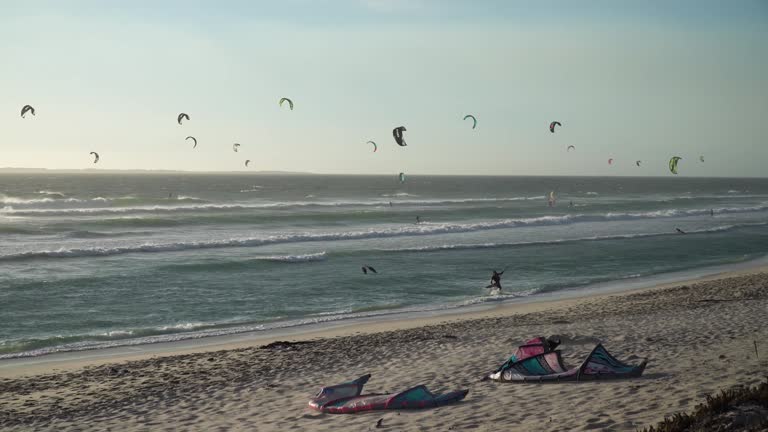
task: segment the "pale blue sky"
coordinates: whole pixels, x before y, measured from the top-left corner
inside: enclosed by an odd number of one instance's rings
[[[0,167],[91,168],[90,150],[101,153],[100,169],[242,170],[244,159],[252,159],[251,169],[338,173],[628,175],[667,175],[666,162],[672,154],[682,156],[680,175],[715,176],[765,176],[768,147],[768,4],[764,1],[480,1],[428,0],[138,1],[125,2],[40,0],[29,2],[0,1]],[[396,147],[390,130],[406,125],[407,148]],[[38,116],[22,120],[18,112],[25,103],[35,106]],[[276,102],[284,96],[294,99],[296,110],[279,109]],[[564,126],[554,135],[547,130],[550,120],[560,120]],[[188,112],[192,120],[180,127],[175,117],[180,112]],[[462,118],[472,112],[479,120],[475,131]],[[197,150],[183,139],[189,134],[199,138]],[[368,140],[378,141],[379,151],[373,155]],[[239,153],[231,151],[234,141],[243,144]]]

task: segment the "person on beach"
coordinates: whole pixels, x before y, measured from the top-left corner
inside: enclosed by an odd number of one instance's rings
[[[502,288],[502,287],[500,283],[501,275],[503,275],[504,271],[500,272],[495,272],[497,271],[493,270],[493,274],[491,278],[491,284],[487,287],[490,288],[498,288],[500,292]]]

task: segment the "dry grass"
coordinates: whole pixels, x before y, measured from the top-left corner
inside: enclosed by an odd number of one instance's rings
[[[768,427],[768,379],[759,385],[751,387],[741,387],[728,390],[723,390],[715,396],[707,396],[706,402],[698,405],[692,413],[678,413],[665,419],[656,426],[643,429],[643,432],[692,432],[705,431],[709,432],[744,431],[761,431]]]

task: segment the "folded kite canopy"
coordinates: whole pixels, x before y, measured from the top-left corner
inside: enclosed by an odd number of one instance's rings
[[[309,401],[309,406],[319,411],[330,413],[353,413],[372,410],[431,408],[462,400],[467,394],[469,390],[461,390],[437,396],[428,391],[423,384],[395,394],[377,394],[361,395],[363,387],[372,375],[368,374],[350,382],[322,388],[314,398]]]
[[[518,347],[517,351],[503,364],[495,371],[497,372],[516,362],[523,360],[527,358],[553,351],[560,344],[560,340],[550,339],[543,337],[537,337],[527,341],[522,345]]]
[[[604,348],[602,344],[598,344],[579,367],[569,369],[564,364],[559,350],[538,354],[521,360],[505,362],[500,368],[486,377],[493,380],[507,382],[540,382],[563,381],[579,381],[586,380],[631,378],[641,376],[647,364],[645,360],[639,365],[628,365],[621,362],[614,357]]]

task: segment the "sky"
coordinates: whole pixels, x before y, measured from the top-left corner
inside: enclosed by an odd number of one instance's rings
[[[542,175],[670,175],[666,164],[671,156],[680,156],[680,176],[768,176],[768,2],[760,0],[713,1],[709,0],[625,1],[407,0],[135,1],[127,2],[37,0],[33,2],[0,1],[0,167],[30,167],[54,169],[156,169],[206,171],[278,170],[341,174]],[[391,129],[405,125],[407,148],[395,145]],[[19,117],[24,104],[35,106],[36,116]],[[277,106],[281,96],[293,99],[295,110]],[[479,122],[476,130],[462,118],[473,113]],[[547,127],[555,119],[563,125],[552,135]],[[175,119],[183,111],[191,118],[181,126]],[[102,155],[98,165],[92,164],[91,150]],[[185,137],[191,135],[199,140],[196,150]],[[379,144],[374,154],[369,139]]]

